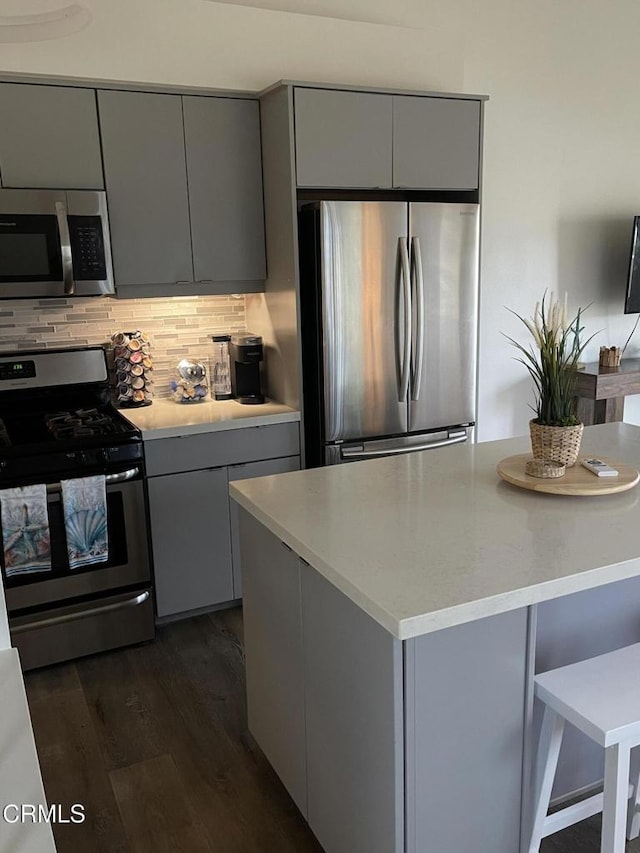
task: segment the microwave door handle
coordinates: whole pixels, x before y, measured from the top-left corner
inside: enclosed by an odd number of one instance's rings
[[[416,332],[416,345],[412,394],[411,398],[414,402],[419,400],[422,377],[424,354],[425,321],[424,312],[424,279],[420,241],[418,237],[412,237],[412,270],[415,274],[417,327]]]
[[[75,285],[71,247],[70,235],[66,203],[59,201],[55,203],[55,208],[60,238],[60,242],[65,296],[74,295],[75,291]]]

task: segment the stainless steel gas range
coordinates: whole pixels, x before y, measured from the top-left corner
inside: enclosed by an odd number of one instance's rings
[[[74,349],[0,354],[0,507],[2,511],[2,571],[12,642],[18,649],[24,670],[154,638],[154,623],[144,479],[144,461],[141,434],[111,404],[105,352],[100,346]],[[103,551],[96,556],[88,548],[83,560],[73,560],[69,546],[77,519],[69,516],[67,496],[75,486],[87,483],[102,489],[102,517],[96,510],[83,514],[84,525],[104,533]],[[40,539],[32,534],[36,512],[29,502],[31,493],[42,496],[41,513],[46,530]],[[18,507],[18,521],[11,526],[8,511],[11,499]],[[24,541],[19,560],[15,561],[17,543]]]

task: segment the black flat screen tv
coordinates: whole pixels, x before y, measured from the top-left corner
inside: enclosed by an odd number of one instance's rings
[[[626,296],[624,312],[629,314],[634,313],[640,313],[640,215],[634,216],[631,243]]]

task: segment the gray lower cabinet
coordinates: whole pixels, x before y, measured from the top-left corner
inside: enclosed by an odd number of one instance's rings
[[[0,83],[0,174],[3,188],[20,188],[103,189],[104,185],[101,157],[95,91],[91,89],[31,84]]]
[[[326,853],[447,853],[470,848],[495,853],[513,853],[519,849],[522,779],[528,685],[528,610],[516,610],[400,642],[245,511],[240,509],[240,531],[244,579],[244,620],[249,728],[305,816]]]
[[[516,853],[519,849],[521,810],[522,751],[525,728],[525,711],[527,644],[527,609],[523,608],[417,637],[405,643],[406,836],[406,853],[473,850],[495,853]]]
[[[286,473],[300,469],[300,457],[296,455],[287,457],[229,466],[228,470],[228,482],[257,477]],[[243,594],[242,581],[239,524],[239,508],[235,501],[230,501],[230,514],[233,572],[234,599],[241,598]]]
[[[145,284],[164,284],[193,280],[193,272],[181,96],[175,95],[114,91],[99,91],[98,96],[115,281],[117,287]]]
[[[247,653],[245,657],[249,728],[302,813],[307,816],[307,777],[305,739],[305,718],[303,641],[300,602],[300,571],[303,565],[296,555],[240,509],[240,524],[242,529],[243,557],[247,567],[246,593],[243,602],[244,638]]]
[[[308,807],[307,820],[326,853],[391,853],[404,851],[404,767],[403,742],[402,644],[308,565],[303,564],[301,575],[301,604],[304,658],[304,682]],[[420,849],[452,850],[456,848],[434,846]]]
[[[165,618],[227,603],[243,595],[238,527],[238,507],[229,497],[229,481],[298,470],[300,466],[299,423],[286,422],[149,440],[144,443],[157,609],[158,618]]]
[[[203,608],[233,599],[233,586],[226,469],[218,468],[163,476],[149,479],[148,484],[157,611],[158,618]]]
[[[476,190],[479,185],[480,131],[481,100],[473,99],[388,94],[294,87],[296,177],[297,187],[426,189],[431,190]]]
[[[184,96],[183,105],[194,271],[195,281],[238,281],[245,280],[264,281],[266,274],[259,111],[258,101],[246,99]]]

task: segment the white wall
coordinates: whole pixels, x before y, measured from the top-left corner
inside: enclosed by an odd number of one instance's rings
[[[622,345],[636,318],[621,315],[632,213],[640,213],[640,171],[637,157],[640,123],[636,89],[640,74],[640,56],[634,42],[640,27],[640,4],[633,0],[605,4],[597,0],[463,0],[396,0],[392,7],[399,21],[416,27],[396,27],[261,10],[199,0],[84,0],[95,20],[85,31],[60,41],[0,47],[0,70],[257,90],[281,78],[485,93],[492,97],[486,107],[481,312],[479,437],[483,440],[525,432],[529,417],[530,383],[501,332],[518,335],[522,332],[504,305],[528,316],[545,288],[568,291],[571,307],[593,303],[585,316],[588,333],[603,330],[585,353],[588,361],[596,358],[599,344]],[[0,0],[0,14],[44,8],[61,4],[48,0]],[[385,0],[343,0],[342,9],[382,11]],[[640,421],[638,398],[627,401],[626,419]],[[640,331],[626,353],[640,355]]]
[[[545,287],[568,292],[572,309],[593,303],[584,316],[586,335],[602,330],[587,349],[585,360],[597,360],[599,345],[623,345],[637,317],[622,314],[632,215],[640,212],[640,171],[637,167],[640,132],[640,111],[636,109],[640,59],[633,40],[640,27],[640,6],[632,2],[601,3],[579,0],[520,2],[494,1],[483,4],[465,59],[465,88],[485,90],[492,96],[487,108],[485,147],[479,431],[482,440],[526,431],[531,390],[525,369],[511,359],[515,352],[501,336],[504,331],[524,341],[522,325],[504,310],[505,304],[528,317]],[[625,419],[640,422],[640,398],[627,400]],[[625,354],[639,355],[640,339],[638,332]]]

